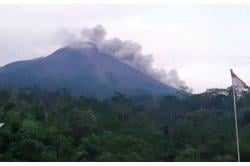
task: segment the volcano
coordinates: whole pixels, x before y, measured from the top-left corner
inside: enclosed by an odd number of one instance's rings
[[[8,64],[0,68],[0,89],[9,88],[39,87],[39,88],[51,91],[65,89],[69,91],[74,96],[81,96],[94,97],[102,99],[110,97],[116,92],[125,93],[123,94],[130,95],[148,94],[155,95],[178,95],[178,90],[168,85],[162,83],[141,72],[109,55],[99,51],[97,47],[93,44],[89,44],[84,47],[78,48],[67,46],[59,49],[50,55],[46,57],[24,61],[20,61]]]

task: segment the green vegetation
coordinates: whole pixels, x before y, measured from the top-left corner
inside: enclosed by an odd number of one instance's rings
[[[234,120],[231,89],[213,89],[201,94],[194,95],[181,99],[172,96],[152,97],[153,96],[128,97],[122,94],[118,93],[112,98],[102,101],[92,98],[81,97],[77,98],[71,97],[66,91],[58,92],[48,92],[33,88],[28,89],[10,90],[0,90],[0,122],[4,122],[5,126],[0,129],[0,161],[236,161],[236,154]],[[244,94],[238,101],[239,111],[239,127],[241,154],[242,161],[249,161],[250,149],[250,91]]]

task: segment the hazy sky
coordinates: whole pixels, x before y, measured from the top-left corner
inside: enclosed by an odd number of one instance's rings
[[[61,41],[63,37],[64,31],[68,31],[79,32],[81,28],[86,27],[90,28],[100,24],[106,29],[108,38],[117,37],[122,39],[132,40],[139,43],[143,46],[143,53],[153,54],[155,59],[154,66],[166,69],[168,71],[175,68],[178,72],[181,79],[185,81],[188,86],[193,88],[195,92],[200,92],[210,88],[220,87],[225,88],[231,84],[229,69],[233,68],[238,75],[250,85],[250,9],[250,5],[142,5],[107,5],[96,4],[94,5],[12,5],[0,5],[0,66],[4,65],[12,61],[28,59],[36,57],[45,56],[49,54],[61,46]]]

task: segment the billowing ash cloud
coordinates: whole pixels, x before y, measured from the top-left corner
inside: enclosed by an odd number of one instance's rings
[[[186,87],[186,83],[179,78],[178,73],[176,69],[171,70],[167,73],[164,69],[154,68],[153,63],[154,59],[152,54],[142,54],[142,46],[135,42],[127,40],[122,40],[118,38],[106,39],[106,30],[100,25],[95,26],[97,27],[91,28],[83,28],[80,35],[75,35],[68,32],[64,32],[64,41],[72,47],[85,47],[84,43],[89,42],[95,43],[100,51],[111,55],[124,63],[129,65],[143,73],[148,75],[157,80],[161,82],[172,86],[178,88],[182,87]]]

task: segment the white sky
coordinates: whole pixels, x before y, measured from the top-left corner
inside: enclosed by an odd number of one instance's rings
[[[81,5],[0,5],[0,66],[4,65],[12,61],[28,59],[48,55],[60,46],[60,36],[64,30],[78,31],[83,27],[93,27],[100,23],[105,28],[108,34],[108,38],[117,37],[122,39],[132,40],[139,43],[143,46],[143,53],[153,53],[155,61],[154,66],[166,69],[167,71],[174,68],[178,70],[180,78],[185,81],[187,85],[193,88],[195,92],[200,92],[210,88],[214,88],[218,87],[225,88],[231,84],[229,69],[232,68],[244,81],[250,85],[250,9],[250,5],[165,5],[161,4],[157,5],[151,5],[99,4],[91,5],[83,4]]]

